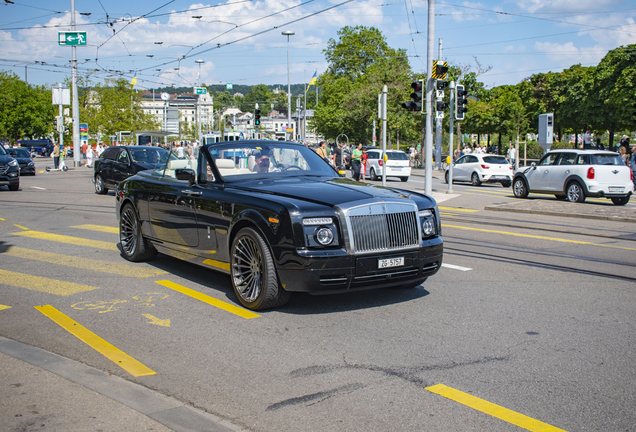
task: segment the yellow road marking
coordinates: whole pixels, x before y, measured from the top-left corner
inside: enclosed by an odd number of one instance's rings
[[[546,240],[562,242],[596,246],[612,248],[619,249],[636,251],[636,248],[623,247],[619,246],[600,244],[589,242],[550,237],[526,234],[502,231],[467,227],[450,225],[442,224],[443,227],[461,229],[475,231],[494,233],[516,236],[521,237],[542,239]]]
[[[438,206],[438,209],[443,210],[457,211],[464,212],[477,212],[480,210],[472,209],[456,208],[452,207]]]
[[[440,384],[424,388],[429,391],[467,406],[474,409],[533,432],[565,432],[564,430],[500,406],[444,385]]]
[[[230,264],[228,263],[222,263],[222,262],[210,259],[203,260],[203,264],[205,264],[228,271],[230,270]]]
[[[70,267],[79,268],[130,277],[142,278],[151,277],[168,273],[162,270],[139,267],[132,265],[120,264],[104,261],[59,254],[11,246],[4,252],[0,254],[21,258],[51,263]]]
[[[445,216],[457,216],[460,214],[456,213],[440,212],[440,215]]]
[[[56,242],[90,247],[114,251],[120,251],[117,247],[117,243],[108,242],[104,241],[92,240],[82,238],[36,231],[31,230],[11,234],[32,238]]]
[[[260,315],[250,311],[230,304],[206,295],[199,292],[164,279],[163,281],[155,281],[159,284],[174,290],[221,309],[247,319],[260,317]]]
[[[73,335],[100,353],[126,371],[136,377],[157,374],[152,370],[127,354],[117,348],[83,326],[59,311],[49,304],[44,306],[35,306],[36,309],[52,320]]]
[[[88,230],[108,233],[117,234],[119,233],[119,228],[99,225],[88,224],[84,224],[82,225],[72,226],[69,228],[74,228]]]
[[[1,221],[6,221],[6,219],[2,218],[0,218]]]
[[[1,305],[0,306],[0,310],[5,310],[11,308],[11,306]]]
[[[29,230],[30,229],[23,226],[15,224],[13,225],[21,229],[25,230]]]
[[[0,284],[29,289],[30,290],[63,296],[94,290],[100,288],[92,286],[57,280],[43,277],[35,276],[4,270],[0,270]]]
[[[165,319],[163,320],[153,316],[153,315],[148,314],[144,314],[142,315],[150,320],[147,324],[152,324],[166,327],[170,327],[170,319]]]

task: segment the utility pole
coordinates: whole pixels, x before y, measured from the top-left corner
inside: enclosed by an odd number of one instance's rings
[[[434,48],[435,7],[435,0],[428,0],[428,6],[427,55],[427,70],[426,93],[425,141],[425,194],[432,195],[432,132],[434,128],[432,114],[432,104],[433,84],[432,75]]]
[[[382,169],[382,185],[386,187],[386,165],[387,159],[386,155],[387,123],[387,94],[388,90],[387,85],[384,85],[382,92],[381,115],[382,121],[382,156],[383,160]]]
[[[451,194],[454,192],[452,188],[453,180],[453,165],[454,161],[453,140],[453,130],[455,113],[456,111],[454,102],[455,100],[455,89],[456,89],[454,81],[450,81],[449,85],[450,95],[450,108],[449,125],[449,150],[448,187],[447,194]]]
[[[81,166],[80,138],[79,133],[79,104],[77,90],[77,64],[76,51],[77,47],[73,44],[72,49],[72,121],[74,166],[76,167]],[[72,31],[76,31],[75,22],[75,0],[71,0],[71,27]]]
[[[442,146],[442,138],[443,118],[436,118],[436,131],[435,148],[435,152],[436,168],[441,171]],[[442,38],[438,38],[438,60],[442,61]]]

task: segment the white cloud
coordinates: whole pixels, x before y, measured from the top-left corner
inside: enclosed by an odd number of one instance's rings
[[[577,48],[572,41],[564,44],[545,42],[535,42],[535,49],[546,53],[547,57],[554,63],[555,69],[566,68],[574,64],[580,63],[584,65],[593,64],[597,64],[608,51],[599,45],[589,48]]]

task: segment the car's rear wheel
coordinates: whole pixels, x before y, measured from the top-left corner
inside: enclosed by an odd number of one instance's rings
[[[102,178],[100,174],[95,175],[95,193],[98,194],[105,194],[109,191],[108,190],[104,185],[103,179]]]
[[[129,202],[123,206],[120,218],[120,242],[122,254],[127,260],[135,262],[147,261],[152,259],[157,255],[157,251],[154,246],[144,239],[141,230],[141,226],[135,209]]]
[[[574,181],[569,183],[567,187],[567,193],[566,191],[567,200],[571,202],[576,202],[581,203],[585,201],[585,195],[581,186],[578,182]]]
[[[478,173],[474,172],[471,177],[471,184],[474,186],[480,186],[481,184]]]
[[[378,176],[377,175],[374,168],[371,168],[370,170],[370,174],[371,180],[376,181],[378,180]]]
[[[630,199],[629,195],[628,197],[616,198],[611,198],[611,201],[616,205],[624,205],[628,203]]]
[[[407,182],[409,178],[410,177],[400,177],[401,181],[403,182]]]
[[[264,239],[253,229],[248,227],[240,230],[232,242],[231,253],[231,278],[234,291],[242,305],[249,309],[260,310],[284,305],[289,299],[291,294],[283,289],[279,282],[272,256]]]
[[[513,192],[516,198],[526,198],[528,195],[528,188],[525,182],[522,178],[518,178],[513,181]]]

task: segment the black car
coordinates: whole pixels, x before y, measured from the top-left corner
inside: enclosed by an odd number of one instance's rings
[[[19,189],[20,181],[20,168],[17,160],[7,152],[4,146],[0,145],[0,186],[8,186],[10,191],[16,191]]]
[[[443,245],[438,208],[434,199],[420,193],[356,182],[339,176],[332,166],[303,145],[276,141],[239,141],[202,146],[198,160],[180,160],[171,152],[166,154],[153,170],[142,172],[123,181],[116,190],[116,205],[122,254],[129,261],[151,260],[159,252],[229,274],[238,300],[247,308],[257,310],[284,305],[293,291],[323,294],[388,287],[415,288],[437,272],[442,263]]]
[[[102,153],[93,163],[95,191],[98,194],[106,194],[110,188],[114,188],[122,181],[138,172],[154,168],[156,164],[163,156],[167,155],[168,151],[160,147],[146,146],[114,146],[106,149]]]
[[[18,162],[20,171],[20,175],[30,175],[35,176],[36,172],[35,165],[29,150],[24,148],[12,148],[7,151]]]

